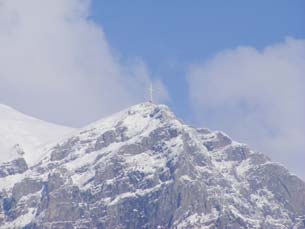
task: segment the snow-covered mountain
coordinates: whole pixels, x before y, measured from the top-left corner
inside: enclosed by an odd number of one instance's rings
[[[21,156],[25,158],[26,162],[31,165],[38,161],[42,155],[43,151],[41,148],[46,146],[47,144],[55,141],[73,131],[73,129],[48,123],[28,116],[21,113],[17,111],[10,107],[0,104],[0,163],[17,158]]]
[[[250,149],[246,145],[235,142],[222,132],[213,132],[207,129],[196,129],[181,123],[166,106],[144,103],[132,107],[90,125],[44,148],[41,160],[33,166],[21,165],[17,166],[11,162],[0,164],[0,228],[184,228],[305,228],[305,183],[296,176],[291,174],[280,164],[271,162],[267,157]],[[10,174],[1,171],[10,168]]]

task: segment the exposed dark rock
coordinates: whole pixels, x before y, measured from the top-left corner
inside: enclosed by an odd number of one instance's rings
[[[212,151],[228,145],[232,143],[232,140],[228,137],[222,133],[221,132],[217,132],[215,136],[216,137],[214,137],[208,141],[204,142],[205,147],[206,146],[209,151]]]
[[[0,177],[5,177],[7,176],[16,174],[25,172],[28,168],[26,161],[22,158],[19,158],[12,161],[8,162],[7,162],[0,164]]]
[[[30,178],[26,178],[20,182],[15,184],[13,188],[12,193],[13,198],[17,201],[22,197],[29,195],[27,194],[32,194],[37,192],[41,190],[43,185],[43,183],[39,180],[34,179]]]
[[[73,147],[80,141],[79,137],[73,137],[69,139],[64,143],[56,146],[51,154],[51,161],[56,161],[61,160],[68,156],[73,150]]]

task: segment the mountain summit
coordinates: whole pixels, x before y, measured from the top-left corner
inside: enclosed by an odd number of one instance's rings
[[[186,125],[177,119],[167,106],[143,103],[130,108],[94,123],[46,147],[40,152],[43,157],[34,165],[28,167],[25,163],[22,171],[12,169],[12,162],[0,163],[0,228],[163,228],[305,228],[305,182],[288,172],[281,164],[271,162],[265,155],[253,151],[245,145],[231,140],[225,133],[203,129],[196,129]]]

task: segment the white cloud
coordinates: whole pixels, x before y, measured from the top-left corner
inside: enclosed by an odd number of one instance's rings
[[[292,171],[305,178],[304,164],[305,160],[305,99],[305,41],[289,38],[284,42],[267,47],[260,51],[250,47],[239,47],[235,49],[223,51],[208,61],[190,66],[188,76],[191,103],[198,122],[215,129],[224,129],[237,140],[249,143],[254,148],[269,154],[274,161],[278,161],[289,167]]]
[[[150,74],[142,60],[123,60],[114,55],[106,39],[102,28],[89,19],[90,13],[90,0],[84,0],[0,0],[0,103],[5,103],[38,117],[45,119],[70,125],[82,125],[118,110],[126,106],[143,101],[150,79]],[[156,81],[156,85],[164,88],[161,82]]]

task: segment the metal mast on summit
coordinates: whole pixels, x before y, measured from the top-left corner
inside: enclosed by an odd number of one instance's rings
[[[153,103],[153,86],[151,82],[149,89],[149,102],[152,103]]]

